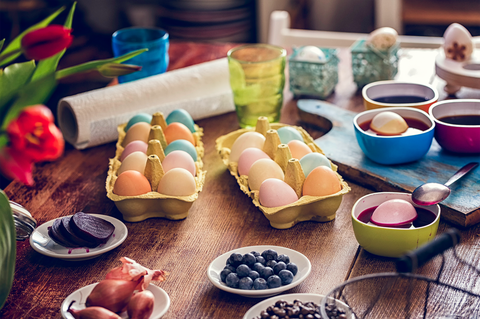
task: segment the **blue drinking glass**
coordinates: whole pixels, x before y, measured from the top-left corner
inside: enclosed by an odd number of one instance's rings
[[[147,48],[148,50],[122,63],[127,64],[138,65],[143,68],[139,71],[118,77],[118,82],[123,83],[132,81],[154,75],[164,73],[167,69],[169,62],[168,47],[169,49],[169,35],[164,29],[156,28],[131,27],[116,31],[112,36],[112,45],[114,56],[117,57],[139,49]]]

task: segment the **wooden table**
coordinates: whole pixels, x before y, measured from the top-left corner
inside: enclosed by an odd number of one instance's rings
[[[206,270],[211,261],[227,251],[244,246],[261,245],[278,245],[298,250],[309,258],[313,267],[310,276],[301,284],[287,293],[312,293],[323,294],[350,278],[372,273],[394,271],[394,260],[373,255],[363,250],[356,241],[351,224],[350,211],[356,200],[372,191],[349,181],[352,191],[344,196],[335,220],[327,223],[304,222],[286,230],[273,229],[263,215],[241,191],[215,150],[215,139],[239,128],[235,112],[218,116],[197,121],[204,130],[206,183],[198,199],[193,205],[186,220],[151,219],[136,223],[126,222],[128,237],[122,245],[92,260],[77,262],[62,261],[39,254],[31,248],[28,242],[18,242],[15,278],[9,298],[0,313],[0,318],[61,318],[59,310],[63,300],[77,289],[102,280],[109,270],[120,265],[120,257],[127,256],[152,269],[162,269],[170,273],[166,281],[156,284],[167,292],[171,299],[171,306],[164,318],[242,318],[244,313],[260,300],[240,297],[217,289],[208,280]],[[115,155],[115,143],[104,145],[80,151],[68,145],[63,156],[55,162],[36,165],[34,186],[28,187],[16,182],[10,183],[5,190],[10,199],[26,207],[40,225],[52,219],[82,211],[88,211],[112,216],[121,219],[121,214],[106,196],[105,183],[108,167],[108,159]],[[231,44],[172,43],[170,50],[170,70],[226,56]],[[328,100],[343,108],[358,112],[363,110],[361,96],[352,80],[349,51],[342,51],[338,84],[335,92]],[[480,278],[454,260],[451,253],[447,253],[447,260],[441,281],[466,288],[479,290]],[[476,264],[480,261],[480,225],[461,231],[462,245],[457,248],[459,255]],[[301,126],[295,102],[287,90],[281,122]],[[439,269],[440,257],[437,257],[418,271],[425,275],[434,277]],[[324,134],[315,127],[304,126],[314,139]],[[448,303],[445,295],[434,295],[432,301]],[[439,233],[452,226],[441,221]]]

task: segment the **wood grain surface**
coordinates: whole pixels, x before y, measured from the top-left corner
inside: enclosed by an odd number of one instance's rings
[[[263,215],[241,191],[215,151],[216,138],[239,128],[235,112],[197,121],[204,131],[206,183],[198,199],[193,205],[186,219],[177,221],[155,218],[136,223],[125,223],[128,229],[128,237],[122,245],[94,259],[78,262],[64,261],[39,254],[31,248],[28,242],[17,242],[17,259],[13,287],[4,307],[0,311],[0,318],[61,318],[60,305],[65,298],[77,289],[102,280],[109,270],[120,265],[119,257],[129,257],[149,268],[169,271],[167,281],[154,283],[166,291],[171,299],[171,305],[164,318],[242,318],[245,312],[261,300],[241,297],[219,290],[208,279],[206,273],[209,264],[219,255],[236,248],[255,245],[277,245],[294,249],[306,255],[312,263],[312,272],[305,282],[285,293],[312,293],[325,294],[349,278],[372,273],[394,271],[394,259],[375,256],[359,247],[352,229],[350,211],[356,200],[372,191],[348,180],[352,190],[345,196],[334,220],[328,223],[304,222],[286,230],[273,229]],[[80,151],[68,146],[63,156],[54,162],[37,165],[34,176],[35,184],[31,188],[14,181],[4,189],[10,199],[26,207],[40,225],[52,219],[82,211],[94,212],[122,219],[121,214],[106,196],[105,185],[109,159],[115,155],[115,143],[104,145]],[[231,44],[172,43],[170,49],[170,70],[226,56]],[[362,110],[361,99],[349,72],[349,52],[342,53],[338,87],[329,101],[344,109],[357,112]],[[443,281],[474,290],[480,290],[479,276],[466,267],[459,267],[459,262],[447,254],[445,269],[442,274]],[[480,226],[475,226],[461,231],[462,243],[458,248],[459,254],[472,263],[478,264],[480,260],[479,240]],[[287,92],[281,122],[303,126],[315,139],[323,135],[322,130],[301,121],[294,98]],[[435,259],[418,271],[433,278],[439,272],[439,261]],[[448,296],[438,292],[434,297],[434,303],[448,304]],[[452,226],[447,222],[441,221],[439,233]]]

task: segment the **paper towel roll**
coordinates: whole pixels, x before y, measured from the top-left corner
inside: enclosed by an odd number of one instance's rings
[[[232,93],[229,82],[229,74],[227,58],[224,58],[203,63],[135,81],[95,90],[63,98],[58,103],[57,116],[60,128],[66,140],[78,149],[82,149],[114,141],[118,139],[117,126],[128,121],[133,116],[141,112],[151,114],[160,111],[167,117],[170,112],[176,109],[186,109],[195,120],[230,112],[235,110]]]

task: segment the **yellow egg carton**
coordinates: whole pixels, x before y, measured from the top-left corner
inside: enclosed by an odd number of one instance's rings
[[[195,124],[195,131],[193,135],[196,143],[197,159],[195,162],[196,174],[195,178],[196,189],[194,194],[187,196],[172,196],[166,195],[153,191],[137,196],[120,196],[113,193],[114,186],[117,179],[117,172],[121,165],[120,157],[125,148],[122,144],[126,134],[124,129],[128,123],[124,123],[117,127],[119,136],[116,145],[116,153],[114,158],[109,159],[109,167],[106,184],[107,197],[113,201],[125,220],[129,222],[137,222],[156,217],[178,220],[186,218],[193,203],[197,198],[204,185],[206,173],[203,169],[203,164],[202,159],[204,155],[204,147],[201,139],[203,135],[203,129]],[[156,190],[159,182],[164,173],[161,163],[165,157],[164,149],[167,145],[165,137],[163,133],[167,125],[164,117],[161,112],[153,113],[147,151],[147,161],[144,174],[150,183],[152,190]]]
[[[341,203],[344,194],[349,192],[350,188],[337,171],[337,166],[331,162],[331,167],[338,177],[341,186],[341,190],[334,194],[326,196],[302,196],[302,190],[305,177],[301,166],[299,160],[292,157],[289,147],[285,144],[281,144],[277,131],[278,129],[289,125],[278,123],[269,123],[267,117],[260,117],[255,128],[251,128],[241,129],[220,137],[216,141],[216,149],[225,164],[232,175],[236,178],[241,190],[251,198],[254,205],[258,207],[269,221],[272,227],[280,229],[285,229],[293,227],[297,222],[308,221],[327,222],[332,220],[336,217],[336,212]],[[266,207],[261,205],[259,201],[259,194],[258,190],[250,190],[248,182],[248,176],[244,175],[239,176],[237,171],[238,163],[229,161],[231,148],[237,138],[239,138],[243,133],[255,131],[265,136],[265,140],[263,151],[283,169],[285,178],[284,181],[294,189],[300,199],[295,202],[288,205],[276,207]],[[309,134],[301,127],[295,126],[290,126],[299,132],[302,136],[304,141],[313,152],[317,152],[325,155],[321,148],[317,145]]]

